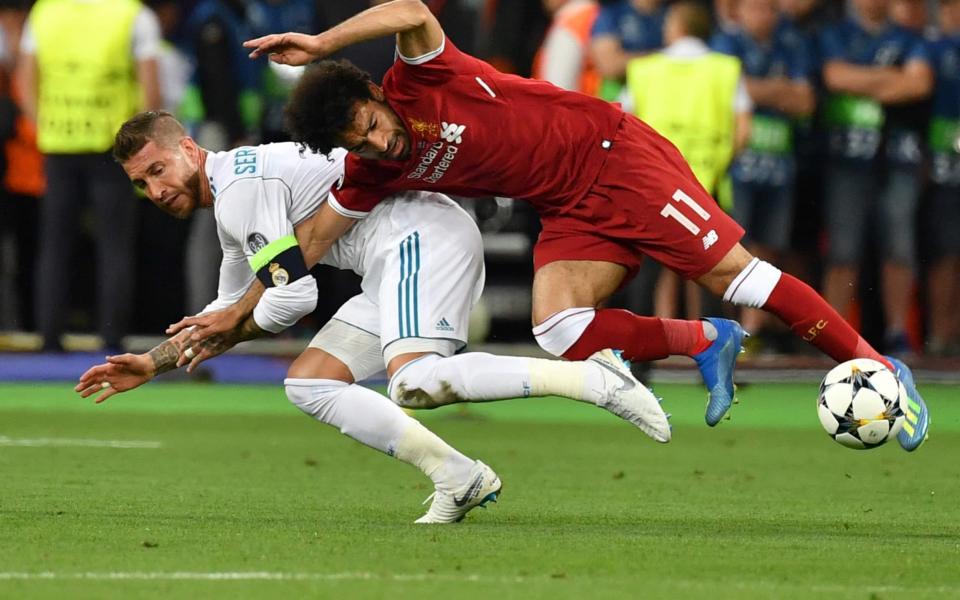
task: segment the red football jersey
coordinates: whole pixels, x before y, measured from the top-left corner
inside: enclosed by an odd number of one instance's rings
[[[544,82],[501,73],[485,62],[461,52],[448,38],[435,52],[413,59],[400,57],[385,75],[383,87],[387,101],[404,123],[410,138],[410,158],[403,162],[371,160],[348,155],[343,183],[334,192],[332,206],[347,216],[360,217],[387,196],[406,190],[432,190],[462,196],[504,196],[531,201],[541,214],[560,214],[585,194],[598,175],[624,113],[612,104],[580,93],[566,91]]]

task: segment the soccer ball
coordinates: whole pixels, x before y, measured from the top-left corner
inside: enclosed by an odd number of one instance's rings
[[[829,435],[840,444],[855,449],[869,449],[878,447],[897,435],[902,427],[907,394],[902,384],[894,374],[880,362],[869,359],[855,359],[840,364],[829,371],[821,383],[817,407],[820,422]]]

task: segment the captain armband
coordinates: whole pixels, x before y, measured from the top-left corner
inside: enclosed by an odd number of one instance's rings
[[[249,261],[252,269],[265,288],[282,287],[303,277],[309,275],[301,250],[294,235],[289,235],[260,247]]]

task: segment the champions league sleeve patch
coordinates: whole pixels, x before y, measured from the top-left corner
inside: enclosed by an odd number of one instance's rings
[[[296,239],[293,235],[289,235],[270,243],[264,243],[249,261],[257,277],[266,288],[284,286],[309,274],[303,256]],[[252,251],[254,247],[254,236],[260,236],[258,241],[267,242],[260,234],[253,234],[247,239]]]

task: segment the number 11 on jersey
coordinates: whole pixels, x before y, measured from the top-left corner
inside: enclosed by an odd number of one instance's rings
[[[702,229],[674,203],[668,202],[664,206],[660,212],[661,216],[674,219],[693,235],[698,236]],[[681,203],[687,206],[698,218],[704,222],[709,221],[711,215],[705,209],[690,196],[678,188],[671,197],[674,202]],[[711,229],[703,238],[704,249],[707,249],[717,241],[718,237],[715,230]]]

